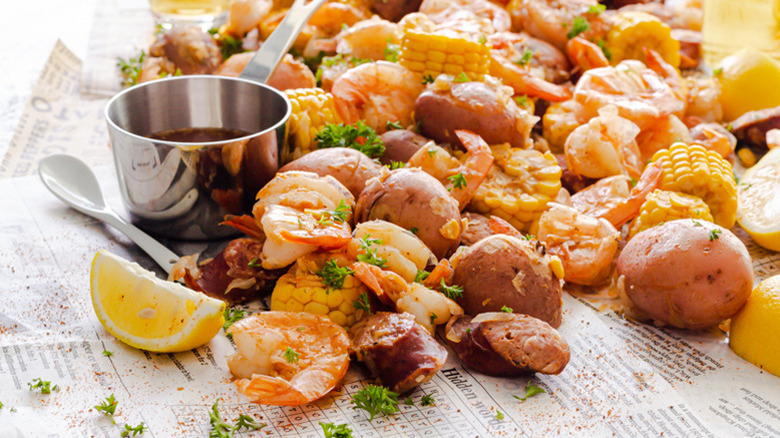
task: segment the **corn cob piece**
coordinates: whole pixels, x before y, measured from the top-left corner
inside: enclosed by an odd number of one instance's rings
[[[419,73],[424,76],[434,78],[442,73],[458,77],[462,72],[471,80],[482,80],[487,73],[490,63],[490,55],[488,45],[466,39],[408,29],[401,40],[401,48],[399,58],[399,63],[410,70]]]
[[[660,190],[657,189],[648,195],[645,201],[640,208],[640,212],[630,229],[629,234],[629,239],[640,232],[662,223],[674,220],[688,218],[713,222],[714,220],[710,212],[709,206],[699,197],[675,192]]]
[[[354,308],[354,301],[359,299],[363,293],[367,293],[368,289],[356,278],[351,275],[344,276],[342,285],[337,288],[329,288],[320,276],[316,274],[322,266],[315,260],[303,257],[288,272],[278,279],[271,296],[271,310],[305,312],[327,316],[334,322],[348,329],[365,315],[365,310]]]
[[[703,146],[695,144],[689,145],[677,141],[668,148],[657,151],[652,158],[652,162],[658,162],[663,166],[662,179],[659,189],[673,191],[699,196],[709,207],[715,223],[726,228],[731,228],[735,222],[737,206],[736,184],[731,164],[714,151],[707,150]]]
[[[540,216],[547,208],[547,203],[555,199],[561,187],[561,170],[552,154],[548,152],[543,154],[538,151],[512,148],[507,144],[491,146],[495,160],[486,178],[476,190],[469,205],[468,209],[479,213],[495,215],[507,221],[520,231],[535,234]]]
[[[638,11],[624,11],[616,14],[606,38],[605,46],[611,54],[611,61],[614,66],[624,59],[637,59],[645,61],[644,48],[652,49],[659,53],[667,63],[678,68],[681,60],[679,52],[681,44],[671,36],[671,28],[653,15]]]
[[[282,157],[285,162],[299,158],[315,149],[314,136],[329,123],[341,124],[342,120],[335,108],[333,97],[330,93],[318,88],[300,88],[285,91],[291,103],[292,111],[288,122],[286,135],[289,155]]]

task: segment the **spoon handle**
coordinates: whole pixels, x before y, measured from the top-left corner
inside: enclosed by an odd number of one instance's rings
[[[303,27],[314,13],[327,0],[313,0],[306,5],[304,0],[296,0],[287,12],[286,16],[272,33],[264,42],[255,55],[241,73],[239,77],[262,83],[266,83],[268,79],[300,33]]]
[[[178,255],[141,230],[120,217],[112,210],[108,210],[98,213],[92,214],[115,228],[127,236],[151,257],[166,273],[170,274],[174,264],[179,259]]]

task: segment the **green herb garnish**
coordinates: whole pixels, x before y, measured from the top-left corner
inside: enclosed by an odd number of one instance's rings
[[[388,121],[387,123],[386,121],[386,127],[388,130],[403,129],[403,127],[398,121],[392,122]]]
[[[56,384],[52,386],[50,381],[44,381],[40,378],[36,378],[29,382],[28,385],[30,391],[40,390],[40,394],[51,394],[52,391],[57,392],[61,389]]]
[[[597,15],[600,14],[606,10],[606,5],[602,4],[598,4],[596,5],[591,5],[588,10],[588,13]]]
[[[248,267],[257,268],[261,268],[262,266],[262,264],[259,258],[257,257],[254,258],[248,262]]]
[[[525,49],[521,57],[521,58],[515,63],[522,66],[526,65],[530,62],[533,57],[534,53],[533,51],[529,49]]]
[[[283,354],[284,359],[289,363],[297,363],[299,359],[300,353],[297,352],[288,346],[285,350]]]
[[[722,232],[722,230],[718,229],[712,229],[710,232],[709,236],[709,240],[712,241],[719,239],[719,236]]]
[[[505,416],[504,415],[501,411],[496,410],[496,419],[500,420],[504,420]]]
[[[391,38],[387,38],[387,45],[384,51],[385,60],[392,62],[398,62],[398,60],[400,49],[400,45],[393,43]]]
[[[347,276],[354,274],[354,271],[347,267],[339,267],[334,259],[329,259],[320,270],[316,272],[317,276],[321,277],[323,282],[327,287],[328,292],[333,289],[340,289],[342,286]]]
[[[469,82],[472,80],[464,73],[466,72],[461,71],[459,75],[453,79],[453,82],[460,83]]]
[[[125,424],[123,432],[121,433],[121,437],[125,438],[145,433],[144,432],[147,428],[142,421],[140,424],[134,427],[130,426],[129,424]]]
[[[572,24],[571,28],[567,34],[567,38],[570,39],[574,38],[580,34],[587,31],[590,27],[588,21],[583,17],[575,17]]]
[[[516,395],[513,397],[521,401],[524,401],[529,398],[541,393],[547,393],[544,389],[529,382],[525,387],[526,393],[524,397],[520,397]]]
[[[367,234],[363,237],[358,239],[358,246],[365,252],[357,255],[357,260],[363,262],[382,268],[387,268],[387,260],[378,256],[375,248],[371,248],[372,245],[380,245],[384,242],[380,239],[371,239],[369,234]]]
[[[103,402],[93,407],[98,411],[101,412],[105,415],[111,417],[112,422],[116,423],[113,418],[118,403],[115,398],[114,394],[109,395]]]
[[[465,177],[462,172],[457,173],[459,174],[452,175],[447,177],[448,180],[452,182],[454,188],[459,189],[461,189],[467,187],[467,182]]]
[[[441,278],[440,286],[439,291],[449,298],[452,299],[460,298],[463,294],[463,289],[460,285],[447,286],[443,278]]]
[[[263,428],[268,425],[265,423],[256,423],[254,418],[250,416],[244,414],[240,414],[235,425],[233,427],[233,431],[239,431],[243,429],[252,430],[258,430]]]
[[[111,357],[113,354],[113,352],[109,351],[104,349],[102,352],[102,355],[106,357]]]
[[[601,50],[604,55],[607,59],[607,60],[611,60],[612,56],[611,52],[607,46],[606,48],[606,41],[603,39],[599,39],[596,43]]]
[[[505,305],[499,310],[504,313],[513,313],[513,309]]]
[[[414,280],[414,282],[421,283],[426,279],[427,279],[430,274],[430,272],[423,270],[418,270]]]
[[[428,395],[423,396],[421,400],[421,405],[424,406],[431,406],[435,405],[435,401],[432,395],[428,394]]]
[[[367,293],[363,292],[358,299],[353,300],[353,307],[357,310],[363,310],[369,314],[371,313],[370,306],[369,298]]]
[[[243,309],[235,307],[230,308],[226,308],[223,313],[223,317],[225,321],[223,325],[223,330],[227,331],[230,326],[236,322],[242,319],[246,316],[246,312]],[[232,338],[232,334],[227,334],[228,337]]]
[[[428,74],[423,76],[422,84],[425,85],[433,83],[435,80],[435,78],[430,74]]]
[[[344,223],[348,217],[351,212],[351,208],[345,204],[344,199],[341,199],[338,205],[335,210],[322,212],[321,216],[318,223],[322,225],[329,225],[334,222],[339,223]]]
[[[527,104],[527,96],[525,95],[521,96],[515,96],[514,99],[517,105],[525,107]]]
[[[374,130],[362,121],[359,121],[353,125],[335,124],[329,123],[321,131],[316,134],[315,139],[318,148],[346,147],[358,150],[371,158],[376,158],[381,156],[385,152],[385,147],[381,139]]]
[[[124,87],[129,87],[138,84],[142,67],[142,65],[146,55],[145,51],[143,51],[136,57],[125,60],[121,58],[117,57],[117,67],[119,68],[123,78],[122,85]]]
[[[407,398],[404,402],[404,404],[410,406],[414,406],[414,402],[412,398],[413,397],[407,397]]]
[[[347,424],[343,424],[335,425],[332,423],[327,423],[319,422],[320,426],[322,427],[325,438],[352,438],[352,431]]]
[[[401,168],[405,168],[407,165],[407,163],[398,161],[391,161],[390,165],[385,165],[391,170],[399,169]]]
[[[376,415],[380,413],[387,415],[393,414],[398,411],[398,394],[382,386],[373,385],[369,385],[362,389],[352,396],[352,402],[356,405],[352,409],[364,409],[370,416],[369,421],[373,420]]]

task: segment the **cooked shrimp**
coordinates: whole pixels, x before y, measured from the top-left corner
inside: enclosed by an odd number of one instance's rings
[[[508,12],[499,6],[487,0],[424,0],[420,6],[419,11],[424,14],[428,15],[433,21],[440,24],[445,23],[451,19],[458,11],[466,11],[472,13],[477,17],[490,20],[495,31],[500,32],[509,30],[511,27],[511,18]]]
[[[532,71],[540,73],[542,78],[549,82],[558,83],[567,81],[570,77],[569,72],[571,66],[565,54],[553,45],[522,32],[517,33],[511,32],[498,32],[487,36],[487,42],[493,50],[501,50],[503,55],[512,62],[527,65]]]
[[[383,270],[379,267],[362,262],[357,262],[352,265],[355,276],[370,289],[375,292],[380,299],[387,304],[394,303],[398,312],[407,312],[413,315],[418,323],[433,333],[436,325],[446,324],[452,316],[463,314],[463,309],[451,299],[439,292],[430,289],[418,283],[408,283],[401,277],[393,272]]]
[[[351,209],[355,202],[354,196],[337,180],[329,175],[321,177],[314,173],[302,171],[289,171],[279,173],[256,194],[257,201],[253,208],[253,215],[257,218],[262,217],[267,206],[274,204],[284,205],[298,209],[321,209],[334,210],[342,200]]]
[[[668,147],[675,142],[684,142],[689,145],[691,141],[691,135],[687,127],[677,116],[671,114],[661,118],[655,123],[641,132],[636,139],[641,155],[642,162],[646,162],[652,158],[653,154],[657,151]]]
[[[576,17],[584,17],[588,20],[590,30],[583,35],[589,39],[594,38],[602,33],[606,33],[600,16],[588,13],[591,8],[595,8],[598,4],[598,0],[512,0],[507,7],[512,17],[514,25],[535,37],[546,41],[563,50],[569,39],[567,35]]]
[[[635,123],[642,129],[649,127],[660,118],[669,114],[682,115],[685,109],[687,92],[679,74],[674,68],[667,64],[656,54],[648,54],[659,73],[637,60],[625,60],[616,66],[597,68],[586,71],[577,83],[574,92],[574,98],[580,105],[578,117],[588,118],[596,115],[599,109],[610,104],[617,106],[619,115]]]
[[[336,35],[342,31],[344,25],[351,26],[361,21],[368,19],[371,15],[367,8],[362,8],[346,2],[331,1],[326,3],[317,10],[309,20],[308,25],[316,27],[318,35],[331,37]]]
[[[571,63],[577,67],[580,73],[594,68],[606,67],[610,65],[608,60],[599,46],[580,37],[576,37],[567,41],[566,48],[566,53]]]
[[[635,138],[640,131],[634,123],[619,116],[617,108],[613,105],[609,105],[599,110],[599,116],[593,118],[587,123],[576,128],[567,138],[564,147],[567,166],[575,174],[592,178],[599,178],[620,174],[638,177],[641,173],[642,165],[641,156]]]
[[[735,136],[720,124],[716,123],[702,123],[693,127],[690,131],[690,142],[702,145],[706,148],[714,151],[724,158],[726,158],[733,153],[737,144],[737,140]],[[766,137],[769,138],[769,132]],[[686,142],[683,138],[681,141]]]
[[[495,50],[491,50],[490,74],[501,79],[505,85],[511,86],[516,94],[523,94],[535,97],[539,97],[552,102],[558,102],[567,100],[572,97],[571,91],[566,87],[548,82],[544,79],[534,75],[528,68],[511,61],[502,54]]]
[[[419,270],[423,270],[430,263],[435,263],[436,258],[429,248],[413,233],[390,222],[378,220],[360,223],[356,227],[353,234],[356,239],[375,239],[370,247],[378,257],[386,260],[387,269],[398,274],[408,282],[413,282]],[[347,249],[356,255],[359,250],[359,246],[356,242]]]
[[[356,58],[363,59],[384,60],[386,56],[386,51],[389,44],[398,44],[399,41],[396,35],[397,24],[375,16],[370,19],[362,21],[341,31],[337,36],[338,43],[335,50],[339,53],[348,54]]]
[[[629,178],[623,175],[617,175],[612,177],[604,178],[571,196],[571,203],[574,208],[584,214],[598,218],[604,218],[617,228],[621,226],[638,215],[641,206],[649,193],[658,188],[662,177],[662,168],[656,162],[646,167],[641,177],[633,189],[629,189]]]
[[[246,33],[259,26],[260,22],[267,16],[271,9],[271,2],[260,0],[231,0],[229,7],[229,13],[227,22],[223,32],[238,38],[243,38]]]
[[[579,212],[574,208],[554,203],[549,203],[550,208],[540,218],[537,236],[545,245],[548,252],[560,258],[564,268],[564,281],[587,285],[599,284],[607,279],[611,270],[612,261],[617,250],[620,239],[620,232],[609,222],[602,218],[595,218]]]
[[[291,54],[286,54],[277,67],[267,80],[267,84],[279,90],[283,90],[299,88],[313,88],[316,84],[316,78],[309,68],[303,62],[296,60]],[[215,74],[226,76],[238,77],[255,54],[255,52],[245,52],[233,55],[220,65]]]
[[[690,127],[701,122],[717,122],[723,120],[723,109],[720,102],[721,88],[719,81],[711,77],[695,77],[691,76],[684,79],[688,89],[687,106],[685,114],[686,119],[695,118],[698,122],[691,124],[686,123]]]
[[[238,379],[235,383],[239,391],[252,402],[272,405],[297,406],[312,402],[324,396],[334,388],[345,375],[349,365],[349,338],[345,330],[324,316],[305,313],[270,311],[252,315],[232,325],[227,332],[233,336],[238,352],[228,359],[228,365],[234,377]]]
[[[419,167],[439,180],[458,202],[461,210],[469,203],[472,195],[486,177],[494,160],[492,152],[487,143],[478,135],[466,130],[456,130],[455,134],[467,150],[462,162],[453,157],[444,149],[432,143],[419,149],[408,161],[411,167]]]
[[[335,80],[331,90],[336,108],[341,117],[348,123],[354,123],[361,120],[381,134],[387,130],[387,122],[397,122],[404,127],[413,124],[412,116],[415,100],[423,90],[423,85],[417,75],[399,64],[382,61],[363,64],[349,70]]]

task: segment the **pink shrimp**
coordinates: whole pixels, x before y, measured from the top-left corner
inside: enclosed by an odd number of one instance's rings
[[[560,85],[554,84],[532,74],[529,69],[512,62],[502,54],[491,50],[490,74],[502,79],[503,83],[511,87],[516,94],[522,94],[535,97],[539,97],[552,102],[559,102],[567,100],[572,97],[571,91],[565,87]]]
[[[598,218],[604,218],[617,228],[621,226],[638,215],[641,206],[648,194],[659,187],[662,177],[662,167],[657,163],[652,163],[645,169],[635,187],[629,191],[628,186],[628,177],[621,175],[605,178],[573,195],[571,201],[573,207],[582,213]]]
[[[582,72],[589,70],[593,68],[605,67],[610,65],[608,60],[599,46],[580,37],[575,37],[567,42],[566,47],[566,53],[570,61]]]
[[[324,316],[305,313],[271,311],[255,314],[232,325],[228,330],[236,344],[238,352],[228,359],[228,365],[234,377],[238,379],[235,383],[239,391],[251,401],[262,404],[289,406],[297,406],[312,402],[324,396],[334,388],[345,375],[349,365],[349,337],[344,329]]]

